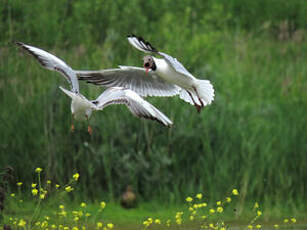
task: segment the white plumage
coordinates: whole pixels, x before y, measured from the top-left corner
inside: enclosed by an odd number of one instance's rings
[[[196,106],[199,112],[204,106],[211,104],[214,99],[214,90],[212,85],[209,80],[200,80],[196,78],[189,72],[185,68],[177,59],[156,50],[150,43],[139,37],[132,35],[128,37],[129,43],[137,49],[145,53],[161,56],[163,58],[158,58],[151,56],[146,56],[151,59],[152,63],[146,63],[144,59],[144,68],[130,66],[126,66],[112,69],[93,71],[76,71],[79,80],[84,80],[91,83],[108,87],[117,86],[125,87],[133,90],[137,93],[143,96],[170,96],[179,95],[180,98],[189,103]]]
[[[156,120],[166,126],[171,126],[172,123],[165,115],[152,105],[143,99],[136,93],[132,90],[121,87],[113,87],[106,90],[95,100],[91,101],[89,100],[79,92],[79,83],[75,71],[63,61],[55,56],[41,49],[18,42],[15,44],[17,44],[38,60],[45,68],[56,71],[62,74],[69,83],[71,87],[71,91],[70,91],[61,87],[59,88],[72,99],[71,109],[74,119],[79,120],[88,120],[93,112],[91,111],[102,110],[107,106],[113,104],[125,104],[134,115],[141,118]]]

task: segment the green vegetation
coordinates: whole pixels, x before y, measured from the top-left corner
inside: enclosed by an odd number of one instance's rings
[[[33,183],[29,184],[17,183],[18,189],[18,193],[11,193],[5,204],[7,210],[0,217],[3,221],[5,230],[9,226],[14,228],[33,229],[45,229],[76,230],[97,229],[110,230],[116,227],[115,229],[159,229],[163,228],[178,229],[205,229],[226,230],[228,227],[236,225],[250,229],[259,229],[263,227],[261,226],[275,228],[284,227],[288,228],[301,226],[303,222],[299,221],[294,217],[288,217],[283,219],[267,221],[267,216],[263,217],[262,205],[256,202],[238,218],[236,207],[241,193],[236,189],[234,189],[220,200],[214,202],[210,201],[201,193],[186,198],[184,204],[167,206],[152,202],[139,204],[135,209],[124,209],[115,203],[108,203],[101,201],[88,202],[84,200],[77,202],[72,200],[73,195],[78,187],[79,174],[75,173],[69,182],[64,185],[54,184],[51,180],[43,179],[44,172],[40,167],[35,170],[38,178]],[[236,224],[232,223],[234,218],[236,218]]]
[[[15,169],[8,188],[10,193],[17,190],[16,181],[33,182],[33,168],[44,167],[47,178],[61,184],[78,171],[81,177],[79,196],[91,200],[104,199],[115,203],[127,185],[131,185],[141,200],[176,205],[189,195],[204,191],[210,200],[217,200],[235,187],[240,191],[240,207],[247,206],[256,200],[262,203],[265,209],[274,212],[273,216],[284,216],[285,212],[292,213],[306,213],[307,167],[307,118],[307,45],[306,41],[307,5],[305,1],[271,0],[245,1],[241,0],[193,1],[190,5],[185,1],[98,1],[65,0],[56,1],[38,0],[27,2],[20,0],[4,0],[4,4],[0,4],[0,106],[0,168],[9,165]],[[214,103],[198,114],[194,108],[178,98],[147,98],[174,121],[174,128],[167,129],[153,122],[136,119],[124,107],[114,106],[94,115],[90,122],[94,130],[92,136],[88,135],[85,123],[76,123],[76,132],[70,133],[71,116],[69,99],[58,89],[59,85],[67,85],[59,74],[42,69],[36,62],[16,48],[10,41],[17,40],[45,49],[60,57],[76,69],[95,69],[115,67],[120,64],[141,66],[143,54],[129,45],[125,38],[128,33],[142,35],[156,47],[177,58],[197,77],[211,80],[217,93]],[[101,88],[81,83],[81,91],[90,98],[94,98],[102,92]]]

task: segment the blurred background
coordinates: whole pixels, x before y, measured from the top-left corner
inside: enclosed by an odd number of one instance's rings
[[[9,166],[13,168],[14,179],[10,189],[15,190],[15,181],[31,182],[35,176],[33,170],[37,167],[44,168],[45,177],[62,184],[76,172],[80,173],[79,195],[94,200],[102,197],[116,202],[128,184],[143,202],[152,201],[175,203],[182,201],[185,196],[201,192],[214,200],[236,187],[241,192],[240,205],[256,199],[274,208],[282,206],[297,210],[306,210],[307,188],[307,115],[307,2],[303,0],[268,0],[248,1],[240,0],[152,1],[60,0],[56,1],[42,0],[2,0],[0,4],[0,169]],[[76,132],[70,133],[71,122],[70,99],[57,88],[61,85],[69,87],[59,74],[41,68],[36,60],[20,51],[12,42],[19,41],[44,49],[60,57],[75,69],[94,69],[113,68],[119,65],[130,65],[141,66],[143,54],[127,43],[126,36],[131,33],[142,36],[158,49],[177,58],[195,77],[211,80],[216,92],[215,102],[198,114],[195,108],[176,97],[170,98],[146,98],[174,121],[174,127],[169,129],[150,121],[138,120],[123,106],[113,106],[95,114],[90,121],[93,131],[92,137],[87,132],[87,123],[75,122]],[[96,98],[104,89],[81,82],[81,92],[90,98]]]

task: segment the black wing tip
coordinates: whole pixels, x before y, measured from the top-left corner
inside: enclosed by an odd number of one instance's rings
[[[13,43],[19,46],[23,47],[25,44],[21,42],[17,41],[13,41]]]
[[[149,42],[144,39],[143,37],[135,35],[136,34],[131,34],[127,35],[127,38],[135,38],[140,42],[144,44],[145,44],[146,48],[146,50],[153,52],[158,52],[158,50],[152,46]]]
[[[38,55],[34,52],[33,52],[30,47],[25,44],[21,42],[16,41],[15,44],[22,48],[25,51],[29,54],[33,56],[42,66],[46,67],[46,64],[43,59],[40,58],[39,55]]]
[[[131,33],[132,34],[128,34],[127,37],[127,38],[136,37],[137,37],[135,34]]]

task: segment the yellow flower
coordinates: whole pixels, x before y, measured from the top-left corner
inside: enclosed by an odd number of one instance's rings
[[[100,201],[100,206],[103,210],[106,206],[106,203],[103,201],[101,203]]]
[[[77,216],[75,216],[74,219],[75,222],[79,221],[79,217]]]
[[[261,227],[261,225],[259,224],[255,226],[257,227],[255,228],[260,229]]]
[[[274,228],[279,228],[279,225],[278,224],[274,224]]]
[[[237,195],[239,195],[239,193],[237,189],[233,189],[232,192],[232,194],[236,196]]]
[[[66,226],[62,229],[66,230],[69,230],[69,227]]]
[[[18,187],[22,186],[23,183],[21,182],[17,182],[17,186],[20,186]]]
[[[76,173],[73,175],[73,179],[76,181],[78,181],[80,175],[78,174],[80,173]]]
[[[59,205],[60,210],[61,209],[64,209],[65,208],[64,205],[60,204],[62,205]]]
[[[74,230],[79,230],[79,228],[75,226],[71,229]]]
[[[221,201],[217,201],[217,205],[220,206],[221,206],[222,202],[221,204]]]
[[[166,226],[169,227],[170,227],[171,223],[171,220],[169,218],[166,222]]]
[[[210,223],[209,226],[210,228],[214,228],[214,224],[212,223]]]
[[[47,184],[51,184],[51,180],[47,180]]]
[[[215,210],[214,209],[210,209],[209,212],[211,214],[215,213]]]
[[[221,227],[220,230],[226,230],[226,228],[225,227]]]
[[[259,208],[259,206],[258,202],[255,202],[254,206],[254,210],[255,209]]]
[[[261,216],[262,214],[262,213],[259,209],[257,212],[257,216]]]
[[[42,168],[39,168],[39,167],[35,169],[35,172],[38,173],[42,172]]]
[[[83,208],[86,207],[86,203],[84,202],[82,202],[80,206]]]
[[[46,228],[48,226],[48,222],[47,221],[43,221],[41,224],[41,228]]]
[[[189,207],[189,209],[188,210],[192,212],[194,209],[193,207]]]
[[[200,193],[199,192],[196,196],[197,199],[202,199],[203,195]]]
[[[295,218],[291,218],[292,223],[296,223],[296,219]]]
[[[206,204],[205,202],[201,204],[201,207],[206,207],[207,206],[207,202]]]
[[[11,197],[15,197],[15,193],[11,193],[10,195]]]
[[[103,224],[102,222],[97,222],[97,228],[99,228],[97,229],[102,228]]]
[[[200,218],[205,219],[208,217],[204,215]]]
[[[160,219],[155,219],[155,224],[161,224],[161,223]]]
[[[85,216],[88,217],[92,215],[90,213],[86,213]]]
[[[33,188],[34,188],[38,185],[36,183],[32,183],[31,186]]]
[[[52,229],[56,229],[58,227],[54,224],[52,225],[51,226]]]
[[[18,226],[21,227],[25,227],[26,223],[27,222],[22,219],[20,219],[18,223]]]
[[[57,189],[61,186],[57,184],[55,185],[56,189]]]
[[[113,229],[114,225],[112,223],[108,223],[107,226],[109,229]]]
[[[63,210],[57,214],[61,215],[60,216],[66,217],[67,216],[67,212]]]
[[[47,220],[50,220],[50,217],[49,216],[45,216],[46,221]]]
[[[248,229],[253,229],[253,225],[248,225]]]
[[[194,220],[194,216],[190,216],[190,220],[193,221]]]
[[[223,207],[217,207],[217,212],[222,213],[223,211]]]
[[[66,186],[65,189],[66,192],[70,192],[74,190],[71,186]]]
[[[193,200],[193,198],[191,197],[187,197],[186,200],[188,202],[192,202]]]

